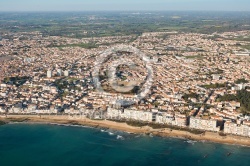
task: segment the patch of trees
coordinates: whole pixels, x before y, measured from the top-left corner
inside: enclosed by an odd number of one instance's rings
[[[89,42],[91,43],[80,43],[72,44],[60,45],[50,44],[46,47],[56,47],[60,49],[60,48],[67,47],[79,47],[88,49],[97,48],[99,47],[99,45],[93,42]]]
[[[199,95],[195,93],[191,93],[189,94],[185,94],[181,97],[186,101],[188,101],[189,98],[193,98],[198,99],[199,97]]]
[[[241,103],[241,110],[243,114],[245,114],[250,113],[250,92],[249,92],[246,90],[240,90],[242,91],[238,91],[236,95],[231,94],[227,94],[223,96],[219,96],[218,99],[220,101],[236,101]]]
[[[243,78],[242,79],[238,79],[238,80],[234,82],[237,84],[246,83],[250,82],[249,81]]]
[[[204,88],[211,89],[222,88],[227,87],[227,84],[225,83],[221,84],[217,83],[216,84],[202,85],[200,86]]]
[[[18,77],[8,77],[4,78],[3,82],[7,84],[12,84],[17,86],[21,86],[22,85],[29,79],[31,78],[27,76],[20,77],[16,76]]]

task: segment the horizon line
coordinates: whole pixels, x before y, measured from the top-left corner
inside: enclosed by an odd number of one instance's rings
[[[250,12],[250,10],[43,10],[39,11],[31,10],[0,10],[0,12]]]

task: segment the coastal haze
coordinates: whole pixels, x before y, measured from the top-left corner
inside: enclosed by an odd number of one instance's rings
[[[235,2],[231,0],[209,1],[190,0],[120,1],[108,0],[104,2],[99,0],[87,1],[74,0],[70,2],[65,0],[59,2],[54,0],[38,2],[28,0],[22,1],[13,0],[0,3],[0,148],[0,165],[78,165],[82,164],[101,165],[211,165],[215,164],[228,165],[249,165],[248,155],[250,143],[250,4],[245,0]]]

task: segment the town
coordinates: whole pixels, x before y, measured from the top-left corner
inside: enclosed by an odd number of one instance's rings
[[[1,116],[16,115],[56,115],[60,114],[73,115],[83,115],[88,118],[95,119],[124,120],[163,124],[193,129],[217,132],[250,137],[250,35],[250,31],[241,31],[206,34],[171,31],[164,32],[151,32],[138,35],[99,37],[77,39],[58,36],[44,36],[39,32],[24,32],[8,33],[2,36],[0,43],[0,110]],[[104,60],[98,72],[99,80],[93,79],[95,64],[101,54],[110,48],[119,45],[126,45],[137,49],[148,57],[152,70],[152,77],[151,84],[147,84],[148,76],[147,64],[133,52],[121,50],[114,52],[111,58]],[[136,94],[146,89],[148,90],[140,100],[135,100]],[[134,67],[122,62],[124,58],[136,64]],[[124,105],[118,101],[134,101],[129,105]],[[103,91],[98,91],[95,86],[97,80]],[[109,74],[116,75],[110,81]],[[116,67],[110,68],[113,64]]]

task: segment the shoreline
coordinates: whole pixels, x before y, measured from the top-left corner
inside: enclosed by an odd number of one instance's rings
[[[155,136],[164,137],[180,138],[189,140],[200,141],[205,141],[223,144],[236,145],[246,146],[250,147],[250,138],[241,136],[231,135],[221,136],[217,133],[207,131],[203,134],[194,134],[187,131],[177,130],[166,128],[158,129],[154,129],[148,126],[139,127],[131,126],[123,122],[117,122],[106,120],[92,120],[85,118],[78,119],[76,118],[71,118],[67,115],[44,115],[40,116],[36,115],[9,115],[6,117],[0,117],[0,121],[8,123],[13,122],[20,122],[35,123],[48,124],[67,125],[78,126],[76,125],[98,128],[104,128],[121,131],[130,133],[135,134],[147,134],[147,135],[151,134]]]

